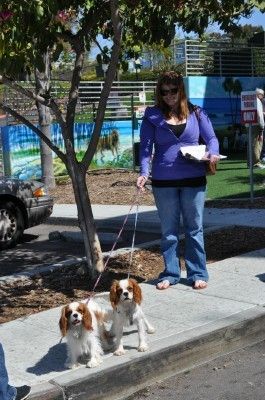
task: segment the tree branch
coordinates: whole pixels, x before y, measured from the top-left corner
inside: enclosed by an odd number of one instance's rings
[[[89,32],[91,32],[97,21],[97,14],[98,10],[91,8],[86,16],[85,16],[83,24],[83,28],[78,31],[76,35],[71,38],[71,44],[76,54],[75,64],[74,69],[72,75],[71,83],[71,87],[69,93],[69,98],[66,115],[67,127],[65,131],[68,135],[67,139],[70,139],[74,148],[73,128],[76,108],[79,94],[79,87],[81,78],[81,74],[83,69],[85,52],[85,37],[89,35]]]
[[[38,137],[45,142],[64,163],[66,163],[66,158],[65,154],[46,137],[39,128],[38,128],[27,119],[9,107],[0,102],[0,108],[4,110],[7,113],[11,115],[16,119],[20,121],[27,126],[38,135]]]
[[[22,94],[31,99],[39,102],[45,105],[47,107],[50,100],[51,99],[45,99],[45,98],[41,96],[36,94],[28,89],[27,89],[20,85],[10,78],[3,76],[2,79],[2,83],[5,84],[12,89]]]
[[[97,46],[102,54],[103,50],[103,49],[98,41],[95,39],[94,42]]]
[[[40,103],[52,109],[59,123],[61,123],[64,127],[65,125],[65,120],[62,113],[53,98],[50,98],[46,99],[42,96],[41,96],[26,88],[25,88],[6,76],[2,76],[2,83],[5,84],[12,89],[26,96],[26,97],[39,102]]]
[[[69,93],[69,98],[67,106],[66,118],[67,126],[67,130],[68,140],[69,138],[74,146],[74,139],[73,130],[75,115],[76,107],[79,93],[78,92],[81,78],[81,74],[84,62],[84,58],[85,50],[83,45],[81,49],[76,49],[76,59],[71,81],[71,87]],[[80,48],[80,43],[79,46]]]
[[[112,85],[116,73],[121,45],[122,28],[120,18],[118,4],[118,0],[110,0],[111,16],[114,34],[114,38],[113,40],[114,44],[112,48],[111,58],[109,66],[101,95],[99,101],[93,133],[88,147],[81,162],[85,170],[87,170],[90,164],[96,150],[99,138],[101,131],[107,103],[108,98]]]

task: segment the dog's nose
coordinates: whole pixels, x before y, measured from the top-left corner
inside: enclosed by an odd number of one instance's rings
[[[129,293],[127,292],[125,292],[123,293],[125,297],[128,297]]]
[[[77,318],[78,316],[77,312],[76,314],[75,312],[73,315],[74,318]]]

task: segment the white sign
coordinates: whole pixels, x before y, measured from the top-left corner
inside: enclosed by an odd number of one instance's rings
[[[241,93],[241,120],[243,124],[251,123],[252,124],[256,124],[257,122],[257,99],[256,92],[254,91],[244,91],[242,92]]]
[[[140,93],[139,91],[139,101],[143,103],[147,102],[146,101],[146,92],[145,91],[141,91]]]

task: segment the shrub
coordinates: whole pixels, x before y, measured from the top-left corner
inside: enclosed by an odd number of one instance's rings
[[[120,80],[123,81],[156,81],[158,76],[158,73],[150,70],[142,70],[137,74],[137,76],[135,72],[130,72],[122,73],[120,76]]]
[[[96,81],[101,79],[97,77],[96,72],[88,71],[90,72],[87,72],[83,74],[81,79],[83,80],[81,81]]]

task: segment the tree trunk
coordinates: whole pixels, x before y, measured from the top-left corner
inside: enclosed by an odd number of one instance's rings
[[[53,166],[53,162],[52,151],[48,145],[47,145],[41,140],[40,150],[41,156],[42,180],[47,188],[55,188],[55,180]],[[50,70],[51,66],[49,50],[47,48],[47,52],[43,56],[44,63],[45,69],[43,73],[35,69],[35,80],[36,90],[37,94],[45,95],[49,94],[50,90]],[[38,113],[40,129],[45,136],[51,141],[51,133],[50,129],[51,121],[51,113],[49,108],[42,104],[38,102],[36,102]]]
[[[47,188],[55,188],[55,180],[53,166],[53,158],[52,151],[49,146],[45,144],[43,140],[41,140],[40,145],[41,160],[42,176],[42,180]],[[51,141],[51,131],[50,126],[51,128],[50,121],[51,120],[50,113],[50,109],[44,105],[38,104],[39,121],[40,129],[45,136]]]
[[[73,158],[69,159],[69,152],[68,154],[68,163],[69,174],[71,178],[74,191],[75,199],[77,205],[78,217],[79,224],[83,237],[85,248],[86,255],[88,266],[89,271],[93,274],[96,270],[102,273],[104,265],[103,261],[103,257],[99,240],[97,233],[92,211],[90,199],[88,193],[86,182],[86,172],[81,170],[81,166]]]

